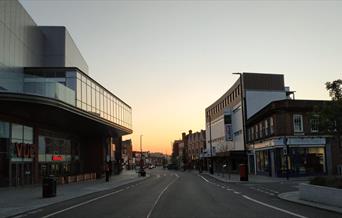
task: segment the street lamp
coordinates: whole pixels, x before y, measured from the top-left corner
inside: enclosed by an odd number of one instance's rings
[[[144,135],[140,135],[140,150],[141,154],[140,163],[140,172],[141,176],[144,176],[145,174],[143,167],[143,159],[142,144],[142,136]]]
[[[247,156],[246,141],[246,122],[247,116],[246,103],[246,99],[244,91],[244,86],[242,76],[243,74],[239,72],[236,72],[231,74],[238,75],[239,75],[239,79],[241,90],[241,99],[242,117],[243,135],[243,141],[244,149]]]
[[[209,135],[210,151],[210,166],[209,170],[210,174],[214,174],[213,163],[212,145],[212,138],[211,123],[211,116],[209,111],[207,115],[208,116],[209,124]]]

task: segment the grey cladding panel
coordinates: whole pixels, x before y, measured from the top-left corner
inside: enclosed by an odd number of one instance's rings
[[[283,91],[284,89],[284,75],[278,74],[271,74],[251,73],[243,73],[243,76],[245,89],[254,90],[279,90]]]

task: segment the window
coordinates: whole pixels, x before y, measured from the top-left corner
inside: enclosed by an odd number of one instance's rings
[[[273,117],[270,117],[270,121],[269,119],[270,125],[270,134],[271,136],[274,132],[274,128]]]
[[[255,137],[256,135],[255,139],[258,139],[259,137],[259,132],[258,125],[256,125],[255,128]]]
[[[268,122],[267,118],[264,122],[265,130],[265,136],[268,136],[269,134]]]
[[[252,127],[251,130],[251,140],[254,140],[254,127]]]
[[[259,135],[261,139],[263,136],[263,131],[262,122],[260,122],[259,125],[259,133],[261,135]]]
[[[302,115],[298,114],[294,114],[293,117],[294,132],[303,132],[303,119]]]
[[[11,139],[12,137],[12,143],[17,143],[15,142],[22,143],[23,141],[23,126],[18,124],[14,124],[13,122],[12,127],[12,132],[11,137],[12,135]]]
[[[7,122],[0,121],[0,138],[9,138],[9,123]]]
[[[312,133],[316,133],[319,132],[319,120],[318,118],[314,118],[310,120],[311,131]]]

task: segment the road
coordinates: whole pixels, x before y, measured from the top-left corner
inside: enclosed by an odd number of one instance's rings
[[[322,210],[289,202],[277,198],[276,194],[277,190],[286,190],[293,188],[290,184],[270,184],[266,185],[258,184],[225,184],[214,179],[207,175],[200,175],[196,172],[189,172],[171,171],[160,169],[154,169],[149,171],[151,175],[148,179],[135,183],[110,190],[93,194],[67,201],[24,214],[20,217],[94,217],[98,218],[107,217],[129,218],[140,217],[148,218],[165,217],[177,217],[186,218],[197,217],[201,218],[222,217],[321,217],[327,218],[332,217],[342,217],[339,214]]]

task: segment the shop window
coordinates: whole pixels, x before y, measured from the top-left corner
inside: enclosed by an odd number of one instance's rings
[[[15,124],[13,122],[12,126],[12,130],[11,133],[12,143],[22,143],[23,141],[23,125]]]
[[[294,132],[303,132],[303,116],[299,114],[294,114],[293,117]]]
[[[0,121],[0,138],[7,138],[11,137],[9,135],[10,130],[9,132],[9,123],[7,122]]]
[[[33,144],[33,129],[32,127],[24,126],[24,143]]]

